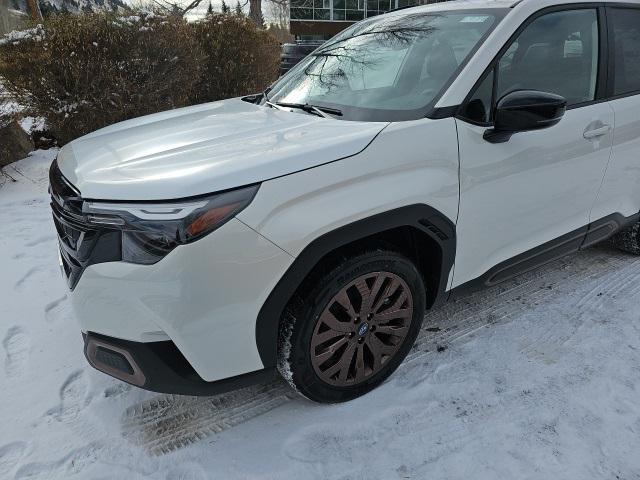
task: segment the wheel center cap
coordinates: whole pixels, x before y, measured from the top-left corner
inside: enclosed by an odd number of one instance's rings
[[[369,329],[369,325],[367,322],[363,322],[358,329],[358,335],[361,337],[365,335],[368,331]]]

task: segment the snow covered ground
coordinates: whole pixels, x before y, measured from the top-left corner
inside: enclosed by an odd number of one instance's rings
[[[319,406],[298,398],[280,381],[212,398],[196,398],[154,394],[128,386],[91,369],[83,358],[81,337],[70,310],[57,264],[56,243],[48,209],[46,170],[55,152],[38,152],[5,170],[16,182],[0,176],[0,479],[9,479],[293,479],[571,479],[640,480],[640,259],[602,246],[562,260],[493,289],[472,294],[429,314],[415,350],[395,375],[380,388],[365,397],[344,405]]]

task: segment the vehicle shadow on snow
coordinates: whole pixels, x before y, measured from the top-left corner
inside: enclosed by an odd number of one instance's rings
[[[400,369],[416,363],[427,361],[427,356],[445,350],[451,345],[472,337],[478,330],[514,320],[537,305],[551,301],[556,297],[570,295],[577,285],[597,281],[598,277],[629,265],[629,256],[605,245],[592,248],[565,258],[492,288],[464,293],[443,306],[427,313],[422,330],[414,347]],[[177,450],[257,417],[297,398],[297,394],[281,378],[213,397],[194,397],[175,395],[159,395],[151,399],[132,405],[122,414],[121,425],[124,437],[152,455],[161,455]],[[398,388],[391,382],[379,388]],[[584,302],[584,298],[575,301]]]

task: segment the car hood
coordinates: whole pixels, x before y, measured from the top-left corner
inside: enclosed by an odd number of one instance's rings
[[[238,98],[168,111],[122,122],[99,130],[67,144],[59,153],[58,164],[62,173],[80,192],[84,198],[111,200],[159,200],[184,198],[256,183],[354,155],[363,150],[388,123],[345,121],[323,118],[300,112],[282,111],[245,102]]]

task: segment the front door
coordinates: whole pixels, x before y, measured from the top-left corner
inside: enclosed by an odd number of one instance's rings
[[[599,102],[601,78],[599,66],[602,51],[599,7],[549,11],[531,19],[504,51],[467,101],[457,122],[459,136],[461,195],[457,229],[458,245],[453,283],[454,287],[487,274],[485,281],[489,283],[506,279],[511,274],[536,265],[535,259],[550,258],[580,245],[582,238],[569,234],[588,225],[590,211],[602,181],[612,146],[613,111],[609,104]],[[522,88],[555,93],[567,98],[569,109],[559,125],[547,129],[516,134],[507,143],[493,144],[483,140],[483,133],[491,126],[493,105],[505,94]],[[538,248],[536,257],[529,251],[562,237],[561,241]],[[506,261],[518,256],[519,268]],[[565,248],[554,248],[565,243]]]

